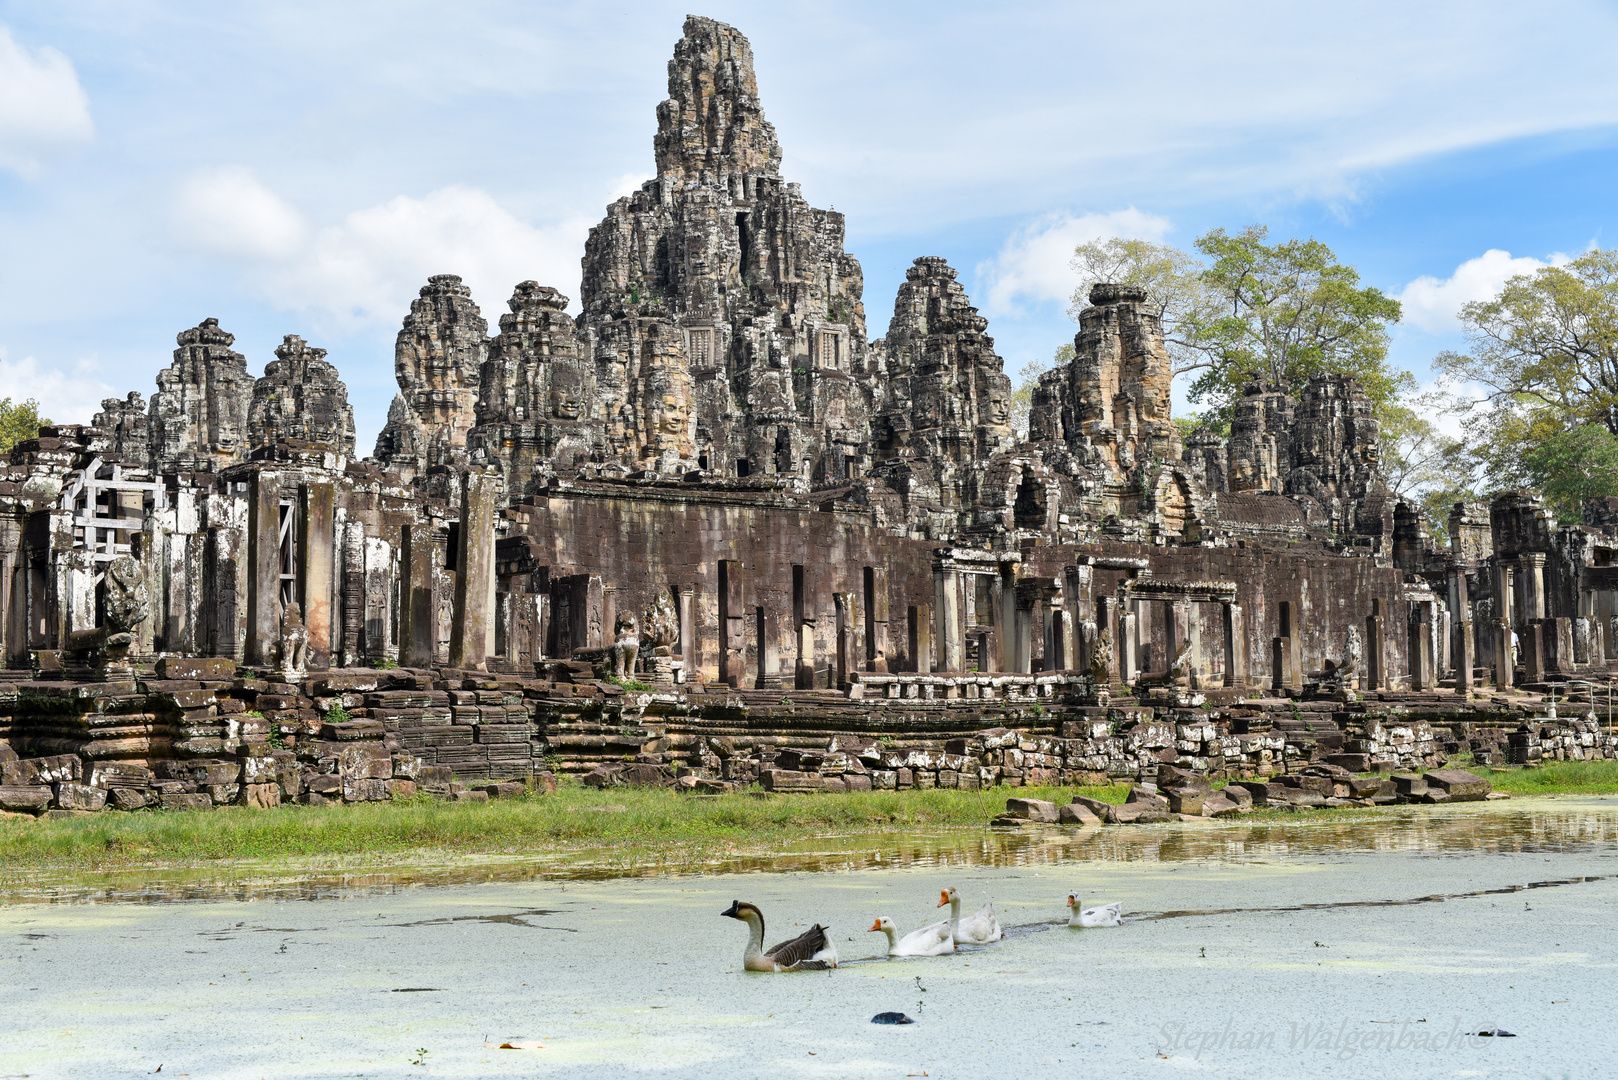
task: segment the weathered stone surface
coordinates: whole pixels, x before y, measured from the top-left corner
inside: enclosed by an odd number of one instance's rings
[[[481,369],[487,354],[487,323],[460,277],[452,274],[434,275],[414,302],[395,343],[395,370],[400,392],[390,410],[388,423],[378,437],[374,454],[382,462],[422,471],[432,465],[465,463],[467,435],[475,424]]]
[[[1066,825],[1099,825],[1104,820],[1087,805],[1076,803],[1064,804],[1058,807],[1058,823]]]
[[[248,416],[249,450],[272,446],[284,440],[296,440],[352,456],[355,446],[354,415],[347,399],[347,388],[338,376],[336,368],[325,360],[326,350],[309,347],[301,337],[287,334],[275,351],[276,359],[266,365],[264,376],[255,382]]]
[[[1006,801],[1006,813],[1029,820],[1044,823],[1058,823],[1058,809],[1055,803],[1037,799],[1013,798]]]
[[[235,337],[219,328],[217,319],[210,318],[178,335],[173,365],[157,373],[158,392],[151,399],[151,452],[161,472],[189,470],[216,472],[245,457],[248,447],[247,417],[254,385],[243,355],[230,350]]]
[[[1449,801],[1483,801],[1491,790],[1489,781],[1470,772],[1459,769],[1443,769],[1425,773],[1422,778],[1429,787],[1441,789],[1448,795]]]
[[[35,812],[44,810],[53,800],[53,789],[45,786],[23,786],[6,784],[0,786],[0,809],[11,811]]]

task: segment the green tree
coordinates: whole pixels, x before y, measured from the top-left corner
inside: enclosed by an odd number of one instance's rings
[[[1250,381],[1272,382],[1296,395],[1312,375],[1335,374],[1355,376],[1376,407],[1380,419],[1392,422],[1399,398],[1415,389],[1411,375],[1388,366],[1389,326],[1400,318],[1400,304],[1373,287],[1362,286],[1356,269],[1341,264],[1328,246],[1312,239],[1267,243],[1267,228],[1256,224],[1234,235],[1215,228],[1195,242],[1201,258],[1166,245],[1116,238],[1078,246],[1071,264],[1081,279],[1069,311],[1076,319],[1094,282],[1107,281],[1144,286],[1160,314],[1175,374],[1200,371],[1188,393],[1191,401],[1208,405],[1207,420],[1227,423],[1234,403]]]
[[[1494,299],[1466,304],[1459,313],[1469,345],[1465,352],[1442,352],[1436,363],[1450,377],[1480,388],[1483,395],[1459,405],[1468,445],[1484,484],[1490,489],[1528,487],[1540,490],[1562,516],[1577,517],[1583,497],[1618,495],[1618,355],[1618,250],[1593,250],[1566,264],[1511,278]]]
[[[1400,304],[1375,287],[1361,286],[1358,271],[1340,263],[1327,245],[1313,239],[1267,244],[1267,228],[1255,224],[1234,236],[1216,228],[1198,239],[1196,247],[1211,261],[1200,277],[1217,299],[1217,309],[1193,316],[1186,339],[1210,361],[1189,391],[1190,398],[1225,414],[1253,380],[1273,383],[1296,396],[1315,374],[1354,376],[1380,414],[1415,388],[1412,376],[1388,366],[1389,327],[1400,319]]]
[[[51,424],[50,419],[40,417],[37,401],[30,398],[14,405],[10,397],[0,399],[0,453],[7,453],[20,442],[37,437],[40,428]]]

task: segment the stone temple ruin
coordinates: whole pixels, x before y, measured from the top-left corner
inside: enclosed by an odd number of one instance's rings
[[[844,249],[844,216],[812,207],[780,171],[781,148],[762,111],[748,41],[729,25],[691,17],[676,47],[654,142],[657,176],[609,207],[585,245],[580,316],[553,286],[520,281],[493,327],[460,277],[432,276],[404,316],[395,351],[399,391],[368,458],[360,454],[346,388],[325,351],[289,334],[258,379],[214,318],[182,331],[152,398],[108,399],[90,425],[55,425],[17,446],[0,476],[1,809],[29,811],[378,800],[420,790],[477,799],[562,769],[614,781],[802,791],[1144,779],[1165,765],[1212,776],[1426,767],[1460,749],[1479,757],[1613,756],[1613,737],[1587,717],[1529,722],[1511,689],[1606,678],[1618,643],[1618,503],[1591,505],[1582,524],[1560,525],[1526,492],[1454,508],[1449,548],[1435,549],[1416,510],[1387,491],[1370,403],[1349,378],[1317,377],[1296,397],[1256,384],[1239,403],[1230,437],[1183,435],[1170,416],[1170,366],[1160,325],[1141,289],[1101,283],[1081,314],[1072,363],[1039,381],[1026,440],[1008,425],[1010,386],[984,320],[943,258],[922,257],[906,272],[883,337],[869,338],[860,263]]]

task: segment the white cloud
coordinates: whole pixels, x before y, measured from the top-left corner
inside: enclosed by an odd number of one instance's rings
[[[1532,257],[1512,257],[1508,251],[1491,248],[1482,255],[1461,263],[1449,278],[1441,280],[1431,276],[1422,276],[1409,283],[1396,296],[1403,308],[1403,321],[1433,334],[1448,334],[1460,331],[1457,315],[1463,304],[1494,298],[1511,277],[1530,274],[1548,266],[1565,264],[1569,257],[1558,253],[1545,262]]]
[[[183,181],[175,199],[174,217],[183,237],[200,250],[213,254],[273,259],[294,256],[306,243],[309,230],[302,214],[264,186],[248,168],[226,166],[197,172]]]
[[[418,198],[400,195],[382,204],[351,212],[337,225],[312,230],[299,212],[245,169],[230,167],[198,173],[181,184],[179,228],[185,243],[240,263],[248,279],[277,306],[325,316],[342,329],[398,324],[422,285],[432,274],[453,273],[463,277],[487,318],[494,322],[516,283],[531,278],[576,294],[579,281],[579,255],[588,225],[581,219],[538,228],[516,218],[484,190],[456,184]]]
[[[91,140],[94,133],[87,95],[79,83],[71,62],[60,52],[46,46],[32,52],[15,40],[7,26],[0,25],[0,168],[7,168],[28,179],[37,176],[50,156],[71,145]]]
[[[640,189],[643,184],[655,178],[655,173],[637,173],[633,172],[624,174],[611,183],[608,199],[609,204],[621,198],[632,194]]]
[[[41,363],[31,355],[14,362],[9,360],[4,348],[0,348],[0,397],[10,397],[15,404],[32,398],[38,402],[41,415],[57,423],[89,423],[104,398],[124,395],[98,378],[99,366],[92,360],[81,360],[68,370]]]
[[[1168,219],[1129,207],[1122,210],[1076,216],[1066,212],[1045,216],[1014,231],[994,258],[978,265],[976,270],[985,314],[997,317],[1020,317],[1024,302],[1066,304],[1077,280],[1070,264],[1075,248],[1080,244],[1110,237],[1159,241],[1171,229]]]

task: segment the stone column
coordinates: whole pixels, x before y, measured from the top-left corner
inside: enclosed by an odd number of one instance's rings
[[[401,662],[408,667],[427,667],[432,664],[436,646],[438,596],[436,589],[437,576],[433,565],[435,553],[431,524],[423,522],[412,522],[402,528],[401,567],[402,571],[401,626]]]
[[[1524,619],[1542,619],[1546,617],[1546,609],[1544,585],[1544,565],[1547,558],[1543,552],[1523,553],[1518,559],[1525,573]]]
[[[1248,674],[1247,647],[1242,606],[1228,602],[1221,605],[1225,644],[1225,673],[1224,686],[1246,690]]]
[[[1419,692],[1431,690],[1435,683],[1432,650],[1432,604],[1423,600],[1415,604],[1414,620],[1410,626],[1410,641],[1409,645],[1411,690]]]
[[[961,585],[959,572],[942,561],[934,561],[935,596],[934,617],[937,662],[941,672],[958,673],[964,670],[964,646],[961,622]]]
[[[745,607],[744,602],[743,564],[736,560],[722,560],[718,562],[719,638],[719,680],[735,688],[740,687],[743,676],[745,641],[744,636]]]
[[[334,591],[335,557],[335,492],[332,484],[318,483],[302,485],[299,504],[300,517],[298,534],[299,596],[307,638],[307,667],[316,671],[330,668],[333,642],[333,622],[332,599]]]
[[[1033,654],[1033,608],[1038,596],[1038,584],[1029,578],[1018,582],[1013,594],[1016,600],[1012,630],[1015,639],[1014,648],[1014,666],[1011,670],[1017,673],[1031,673]]]
[[[1530,683],[1543,683],[1546,667],[1546,652],[1544,638],[1544,619],[1531,619],[1524,622],[1519,632],[1522,659],[1525,670],[1525,682]]]
[[[782,686],[779,662],[780,615],[759,605],[756,610],[757,655],[758,659],[755,689],[779,690]]]
[[[996,670],[1014,672],[1020,670],[1017,664],[1017,636],[1015,628],[1017,605],[1015,564],[1002,564],[992,590],[997,602],[996,625],[1000,643],[1000,660]]]
[[[1171,617],[1168,623],[1166,670],[1171,670],[1180,653],[1189,646],[1193,646],[1191,655],[1188,661],[1188,669],[1194,673],[1197,665],[1197,658],[1192,640],[1192,630],[1193,622],[1190,602],[1181,600],[1172,603],[1169,607]]]
[[[679,628],[679,637],[678,648],[683,662],[686,679],[695,679],[700,671],[700,660],[695,621],[695,589],[688,587],[679,590],[678,610]]]
[[[275,663],[279,636],[280,608],[280,480],[278,476],[257,472],[252,477],[249,487],[247,660],[251,663],[268,667]]]
[[[1455,694],[1467,697],[1471,691],[1474,655],[1467,575],[1464,567],[1452,567],[1450,571],[1450,598],[1452,654],[1452,662],[1455,672]]]
[[[1116,610],[1116,625],[1114,632],[1114,641],[1134,642],[1139,640],[1141,636],[1140,628],[1137,624],[1137,613],[1129,610],[1120,605],[1109,605]],[[1141,670],[1136,660],[1134,649],[1125,649],[1120,653],[1115,649],[1115,669],[1122,683],[1132,686],[1139,677]]]
[[[856,669],[855,606],[854,593],[836,592],[834,596],[836,619],[836,655],[835,686],[839,689],[846,689],[849,684],[849,674]]]
[[[501,483],[498,474],[473,473],[460,477],[460,519],[454,602],[454,624],[451,636],[450,667],[486,671],[486,658],[492,650],[493,623],[495,518]]]
[[[865,567],[864,572],[865,612],[865,669],[874,672],[887,672],[889,608],[886,567]]]
[[[929,673],[936,670],[933,654],[932,631],[932,605],[917,605],[913,610],[914,614],[910,625],[911,631],[910,650],[914,665],[914,670],[918,673]]]

